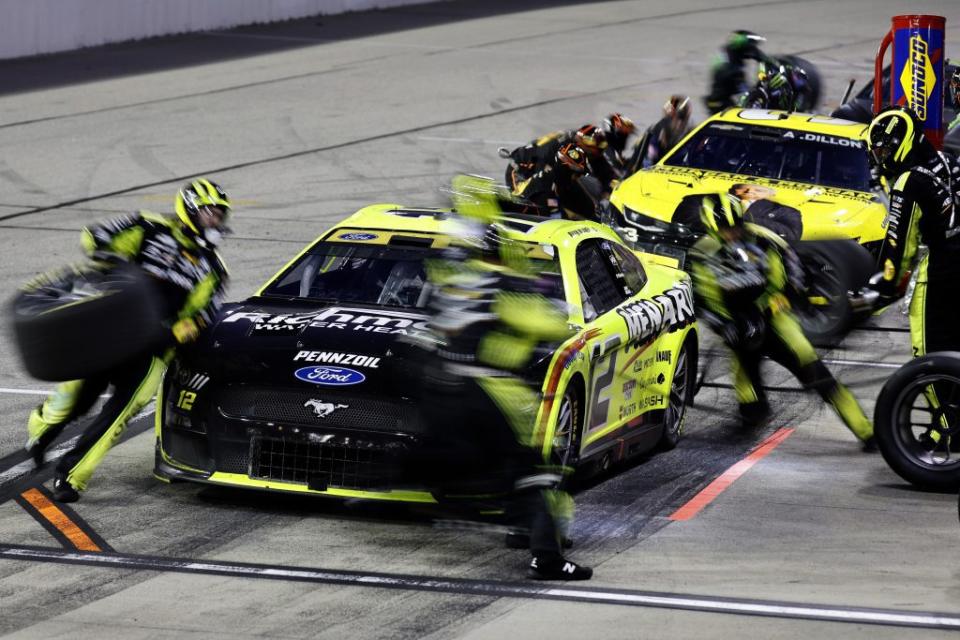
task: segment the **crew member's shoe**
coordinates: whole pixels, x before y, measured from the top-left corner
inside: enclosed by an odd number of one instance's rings
[[[513,549],[529,549],[530,545],[530,537],[528,533],[512,532],[508,532],[505,537],[505,547]],[[564,535],[561,539],[561,545],[563,549],[569,549],[573,547],[573,541]]]
[[[759,401],[755,402],[745,403],[739,406],[739,411],[743,426],[749,428],[755,428],[764,424],[771,417],[771,410],[769,405],[764,401]]]
[[[862,451],[869,453],[874,453],[879,451],[877,443],[875,436],[871,436],[862,442]]]
[[[53,490],[53,497],[57,502],[66,503],[70,503],[78,501],[80,497],[79,493],[69,482],[64,476],[58,474],[54,479]]]
[[[558,554],[554,555],[533,556],[529,568],[528,577],[539,580],[550,580],[581,581],[590,579],[593,572],[591,568],[579,565]]]

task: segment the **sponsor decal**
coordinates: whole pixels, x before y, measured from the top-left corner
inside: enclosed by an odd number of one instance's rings
[[[642,397],[639,404],[641,409],[644,409],[656,407],[665,407],[664,396],[657,394]]]
[[[253,323],[255,334],[271,332],[284,334],[297,333],[308,327],[407,335],[426,330],[426,321],[422,316],[398,312],[375,310],[332,307],[321,311],[290,314],[276,314],[264,312],[235,311],[226,315],[222,323],[248,322]]]
[[[342,367],[324,366],[311,366],[300,368],[294,372],[295,377],[303,381],[318,385],[331,386],[347,386],[362,383],[367,378],[364,374],[356,370]]]
[[[656,360],[658,363],[661,362],[672,363],[672,351],[668,350],[658,351],[656,355]]]
[[[622,388],[622,392],[625,400],[630,400],[632,397],[637,384],[636,380],[629,380],[623,384]]]
[[[379,368],[378,364],[381,358],[371,356],[336,352],[318,351],[299,351],[293,358],[294,361],[314,362],[344,365],[350,365],[371,368]]]
[[[927,121],[927,104],[936,83],[936,77],[930,57],[928,44],[920,34],[914,34],[909,41],[909,59],[900,76],[900,83],[907,98],[909,106],[921,121]]]
[[[349,408],[349,405],[324,402],[319,399],[311,399],[304,403],[304,407],[312,408],[317,418],[325,418],[336,410]]]
[[[569,232],[569,237],[575,237],[597,231],[596,230],[588,227],[583,227],[574,229]]]
[[[339,240],[340,239],[351,241],[366,241],[373,240],[378,238],[378,234],[366,233],[345,233],[338,236]]]
[[[689,324],[695,320],[690,282],[682,282],[651,299],[632,302],[617,308],[617,312],[624,320],[627,326],[628,340],[636,344],[642,344],[663,332],[672,332]]]
[[[804,141],[858,149],[864,149],[864,142],[859,140],[823,134],[808,132],[794,132],[789,130],[784,133],[782,137]]]
[[[676,175],[701,180],[712,179],[730,182],[748,182],[774,188],[783,188],[804,191],[809,190],[809,184],[800,183],[789,181],[730,173],[683,167],[676,167],[664,165],[656,167],[652,172],[670,175]],[[873,193],[818,185],[824,195],[836,198],[846,198],[865,203],[874,203]]]

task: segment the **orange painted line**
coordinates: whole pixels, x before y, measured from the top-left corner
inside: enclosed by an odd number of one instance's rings
[[[756,447],[748,456],[735,464],[713,481],[689,501],[668,517],[672,521],[685,521],[692,518],[715,499],[734,482],[748,471],[755,464],[765,457],[795,431],[791,428],[781,428]]]
[[[67,538],[78,550],[100,552],[101,548],[85,533],[62,511],[36,488],[32,488],[20,494],[24,499]]]

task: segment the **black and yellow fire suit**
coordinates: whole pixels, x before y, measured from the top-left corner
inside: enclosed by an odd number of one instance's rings
[[[960,298],[960,206],[955,202],[960,188],[960,162],[948,153],[932,152],[921,162],[900,174],[891,182],[889,222],[879,257],[882,279],[876,288],[887,301],[905,293],[912,270],[917,269],[917,280],[910,306],[911,339],[914,357],[935,351],[960,350],[960,334],[955,319],[954,302]],[[919,244],[927,245],[928,252],[917,261]]]
[[[505,180],[507,187],[515,191],[521,188],[521,184],[529,179],[547,167],[552,167],[555,163],[556,154],[561,147],[573,141],[574,131],[560,130],[540,137],[526,145],[516,148],[510,152],[508,156],[511,162],[506,171]]]
[[[114,391],[99,413],[86,428],[73,448],[62,457],[57,467],[57,474],[77,490],[85,489],[93,472],[111,447],[119,440],[128,422],[154,397],[166,365],[173,353],[174,345],[210,324],[223,300],[227,272],[218,254],[185,228],[177,218],[143,212],[83,229],[82,246],[88,255],[107,253],[122,257],[138,265],[155,280],[171,329],[170,345],[159,345],[154,352],[139,354],[115,369],[92,378],[62,383],[28,419],[29,449],[39,444],[41,453],[69,422],[87,413],[111,385]]]
[[[770,230],[745,222],[743,239],[738,242],[725,242],[708,235],[700,239],[690,253],[695,296],[699,314],[731,350],[735,392],[745,423],[757,423],[768,415],[769,409],[762,386],[760,364],[763,357],[768,357],[791,371],[806,388],[814,390],[831,405],[844,423],[862,442],[872,438],[872,426],[852,394],[831,375],[804,334],[787,300],[801,286],[802,278],[798,260],[783,240]]]

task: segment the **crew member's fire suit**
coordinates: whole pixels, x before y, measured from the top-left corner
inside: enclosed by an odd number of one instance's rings
[[[880,252],[879,263],[883,276],[877,288],[881,295],[888,300],[903,295],[914,267],[917,271],[917,280],[910,306],[911,339],[914,357],[935,351],[960,350],[960,331],[957,326],[954,310],[956,300],[960,299],[960,208],[955,201],[960,187],[960,162],[949,153],[935,151],[931,149],[891,181],[889,222],[887,233]],[[927,245],[928,252],[917,261],[919,244]]]
[[[804,334],[787,298],[801,287],[802,275],[797,258],[783,240],[773,232],[749,223],[743,223],[741,211],[738,236],[730,240],[714,230],[697,242],[690,254],[695,296],[699,313],[731,350],[735,392],[745,424],[755,424],[766,418],[770,411],[762,386],[760,364],[763,357],[768,357],[790,370],[806,388],[814,390],[831,405],[843,422],[867,447],[872,448],[872,426],[852,394],[831,375]]]
[[[82,244],[86,254],[108,253],[130,260],[154,278],[172,329],[170,344],[158,346],[154,351],[138,355],[116,369],[92,378],[62,383],[28,419],[28,447],[39,465],[43,460],[43,452],[69,422],[87,413],[102,394],[112,385],[114,392],[71,450],[57,464],[54,496],[67,496],[64,501],[77,500],[77,492],[85,489],[93,472],[109,450],[120,438],[127,424],[154,396],[176,343],[189,341],[197,332],[210,324],[222,302],[227,272],[216,251],[178,219],[147,212],[140,213],[83,229]]]
[[[411,464],[435,493],[447,497],[478,495],[506,497],[508,518],[529,534],[529,547],[532,555],[531,578],[584,580],[593,572],[562,557],[560,518],[572,515],[572,498],[558,490],[562,470],[545,461],[533,437],[540,397],[523,377],[542,342],[561,342],[571,335],[564,312],[557,302],[546,297],[540,276],[525,267],[524,248],[506,239],[502,230],[488,224],[484,234],[479,219],[468,220],[462,237],[471,239],[447,250],[443,258],[428,263],[428,276],[435,289],[428,304],[431,315],[428,333],[409,339],[421,362],[424,398],[421,404],[431,445],[414,454],[429,457]],[[455,182],[455,193],[463,194],[470,184]],[[470,216],[469,206],[458,205],[457,210]]]

